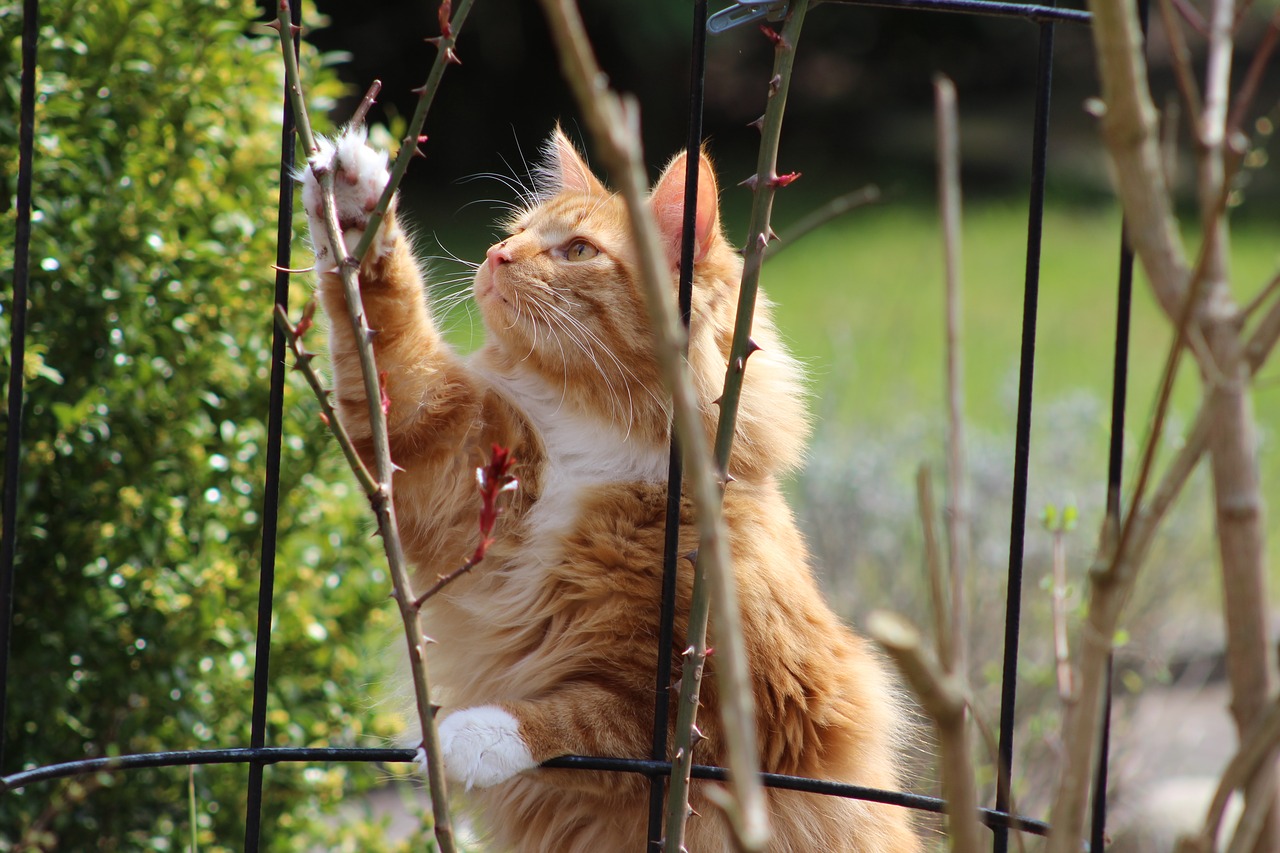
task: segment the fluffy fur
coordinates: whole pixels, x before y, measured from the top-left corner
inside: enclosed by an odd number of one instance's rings
[[[645,830],[647,783],[641,776],[538,769],[534,763],[567,754],[645,758],[651,735],[670,413],[656,366],[623,204],[603,187],[558,129],[547,145],[537,188],[475,273],[474,295],[488,330],[484,347],[466,358],[449,349],[433,322],[418,267],[392,209],[379,242],[359,272],[380,369],[386,372],[397,509],[404,542],[422,585],[463,562],[475,545],[477,504],[473,472],[494,442],[513,449],[521,483],[485,562],[430,601],[424,619],[436,641],[430,665],[445,709],[440,725],[447,773],[467,788],[498,850],[588,852],[641,849]],[[808,555],[777,481],[801,459],[807,427],[800,371],[780,342],[762,298],[753,334],[762,347],[748,366],[725,506],[759,718],[758,742],[765,770],[886,788],[899,787],[897,748],[903,720],[894,688],[868,643],[845,628],[824,603],[808,567]],[[708,431],[714,428],[736,305],[742,260],[720,232],[713,167],[702,154],[690,357]],[[769,794],[775,851],[911,852],[920,849],[904,809],[776,790]],[[331,318],[330,351],[339,415],[366,455],[369,433],[365,400],[341,286],[324,245],[317,188],[308,174],[303,196],[317,245],[320,300]],[[366,147],[362,130],[350,130],[316,156],[335,171],[342,225],[359,233],[386,179],[385,157]],[[675,270],[687,157],[679,155],[652,190],[651,203]],[[688,846],[696,853],[731,850],[724,823],[695,782]],[[714,678],[704,681],[698,762],[721,764],[725,747]],[[682,560],[678,583],[676,641],[686,633],[692,569]],[[697,545],[688,504],[682,518],[681,549]]]

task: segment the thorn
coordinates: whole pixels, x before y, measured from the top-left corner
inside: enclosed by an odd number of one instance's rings
[[[763,349],[760,345],[754,341],[754,339],[749,337],[747,341],[747,349],[745,357],[748,357],[752,354]]]
[[[699,550],[696,548],[683,555],[683,558],[692,564],[696,565],[699,555]]]
[[[723,394],[711,401],[711,404],[719,406],[723,404]]]
[[[745,367],[745,358],[739,355],[734,361],[734,369],[738,372],[742,372]]]
[[[761,132],[764,124],[765,117],[762,113],[760,117],[753,121],[748,123],[746,127],[753,128],[759,132]]]
[[[428,708],[431,719],[435,720],[435,718],[442,709],[442,706],[433,703],[429,703]]]
[[[736,481],[736,477],[729,473],[726,472],[723,474],[722,487],[726,486]]]
[[[695,746],[702,741],[706,739],[706,736],[696,724],[691,727],[691,746]]]
[[[688,806],[687,817],[701,817],[700,813],[695,810],[692,806]]]
[[[758,182],[758,175],[753,174],[748,178],[738,183],[738,185],[747,187],[753,191],[756,189]]]
[[[764,233],[760,233],[757,238],[756,243],[757,243],[758,251],[762,252],[766,250],[769,241],[767,235]]]
[[[674,757],[674,761],[679,762],[683,757],[685,752],[683,748],[677,748]]]
[[[693,655],[696,653],[696,649],[694,645],[689,645],[682,653],[683,657],[688,657]]]
[[[682,678],[674,681],[668,689],[678,695],[681,690],[682,686]]]
[[[769,180],[769,186],[776,188],[784,188],[792,183],[801,176],[802,172],[794,171],[789,173],[775,176]]]
[[[775,96],[779,91],[782,79],[780,74],[775,74],[770,80],[768,86],[768,96],[771,98]]]
[[[759,25],[760,32],[766,36],[772,44],[776,47],[782,44],[783,40],[782,36],[779,32],[764,24]]]
[[[320,412],[319,417],[321,421],[326,427],[330,426],[330,420],[328,416],[324,412]]]
[[[277,32],[278,34],[281,30],[281,26],[280,23],[278,19],[264,24],[264,26]]]
[[[778,235],[771,225],[769,225],[765,234],[766,239],[766,243],[774,241],[779,239]]]
[[[706,657],[710,657],[714,653],[715,649],[713,646],[709,646],[706,648],[705,655]]]

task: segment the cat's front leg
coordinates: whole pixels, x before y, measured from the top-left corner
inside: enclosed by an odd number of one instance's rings
[[[464,708],[450,713],[439,725],[440,745],[446,776],[470,789],[497,785],[549,759],[571,754],[607,757],[639,757],[647,754],[647,736],[652,727],[652,710],[644,695],[630,695],[600,684],[580,682],[562,687],[540,699]]]
[[[308,159],[308,166],[302,173],[302,198],[308,221],[317,270],[322,273],[335,272],[344,258],[336,256],[325,221],[321,186],[316,171],[333,173],[334,206],[345,244],[345,254],[352,253],[362,238],[371,216],[390,178],[387,154],[366,144],[366,130],[362,127],[350,127],[335,139],[316,137],[317,151]],[[395,217],[395,197],[392,198],[385,221],[370,250],[370,259],[375,261],[392,253],[399,227]]]
[[[504,782],[521,772],[538,766],[520,732],[519,722],[510,712],[497,705],[468,708],[449,715],[439,726],[439,736],[446,775],[454,781],[462,783],[466,789],[485,788]]]
[[[387,155],[367,145],[364,128],[349,128],[334,140],[317,139],[318,148],[302,175],[302,197],[309,223],[319,277],[318,296],[330,320],[329,352],[339,415],[357,443],[369,436],[368,410],[354,332],[349,317],[346,296],[339,270],[344,258],[356,248],[369,224],[370,216],[388,182]],[[424,416],[432,415],[425,402],[437,395],[434,384],[451,382],[457,361],[440,337],[428,310],[423,279],[397,215],[394,196],[377,236],[359,267],[359,284],[366,322],[372,333],[378,368],[385,376],[385,391],[392,404],[387,417],[392,436],[412,431]],[[334,205],[345,245],[337,252],[327,230],[317,170],[332,174]]]

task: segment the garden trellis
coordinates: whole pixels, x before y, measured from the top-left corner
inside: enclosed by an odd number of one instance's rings
[[[1026,264],[1010,531],[996,799],[981,815],[992,831],[993,850],[1005,851],[1012,831],[1046,834],[1046,824],[1011,813],[1010,782],[1012,772],[1023,558],[1035,351],[1040,248],[1049,137],[1055,28],[1089,25],[1088,13],[1055,7],[967,0],[875,0],[857,5],[885,7],[888,14],[941,13],[1011,17],[1028,21],[1028,37],[1038,38],[1030,193],[1026,239]],[[267,747],[267,702],[276,551],[275,544],[285,375],[285,338],[278,330],[274,339],[270,383],[257,638],[249,744],[201,750],[150,753],[74,761],[10,773],[0,784],[0,795],[57,779],[105,771],[126,772],[134,768],[235,764],[249,767],[244,849],[255,852],[260,844],[265,766],[280,762],[410,762],[413,749],[308,748]],[[20,471],[24,352],[31,212],[35,123],[34,80],[38,50],[38,0],[24,0],[17,229],[15,241],[3,513],[4,533],[0,553],[0,726],[3,733],[8,680],[9,642],[16,564],[16,532],[23,522],[19,504],[21,478],[32,473]],[[658,649],[653,754],[649,759],[608,759],[580,755],[556,759],[545,766],[569,769],[638,773],[652,780],[650,841],[661,838],[664,779],[671,773],[665,740],[672,637],[670,612],[674,596],[675,536],[668,537],[663,634]],[[1133,256],[1122,249],[1118,282],[1110,461],[1105,477],[1109,513],[1119,518],[1129,309]],[[709,21],[706,1],[694,3],[688,147],[692,151],[702,143],[701,114],[707,34],[727,26],[785,13],[786,3],[741,0]],[[274,304],[288,305],[294,130],[292,112],[286,106],[282,139],[280,222]],[[945,806],[939,799],[898,792],[873,791],[827,781],[768,775],[766,785],[824,795],[867,799],[939,813]],[[1092,850],[1102,850],[1106,822],[1106,760],[1102,760],[1095,786]],[[694,766],[693,776],[705,779],[724,779],[724,769]],[[678,453],[672,453],[671,483],[682,479]],[[687,316],[689,276],[682,276],[683,303]],[[0,772],[5,771],[5,744],[0,743]],[[1101,749],[1106,754],[1106,728]]]

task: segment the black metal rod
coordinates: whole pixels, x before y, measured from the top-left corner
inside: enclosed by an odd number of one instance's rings
[[[1122,225],[1120,259],[1118,279],[1115,343],[1113,367],[1113,386],[1106,502],[1106,511],[1109,522],[1118,525],[1121,521],[1123,457],[1128,370],[1134,254],[1129,244],[1127,229]],[[1105,850],[1109,772],[1110,729],[1113,703],[1112,688],[1113,657],[1109,654],[1106,667],[1103,718],[1093,789],[1091,824],[1091,851]]]
[[[651,757],[658,762],[666,758],[668,737],[673,637],[679,554],[680,517],[683,474],[682,452],[673,427],[670,454],[666,511],[658,653]],[[705,76],[707,0],[696,0],[694,7],[690,72],[689,112],[686,141],[687,163],[684,202],[678,300],[682,319],[687,330],[690,324],[699,173],[699,152],[701,147]],[[653,776],[651,780],[647,839],[648,845],[660,844],[663,833],[665,794],[664,776]]]
[[[353,762],[409,763],[417,760],[413,749],[308,747],[268,747],[162,752],[78,760],[17,773],[0,780],[0,793],[6,793],[38,783],[99,772],[120,772],[138,769],[203,765],[252,763],[260,766],[273,763]],[[801,777],[762,773],[760,777],[767,787],[875,802],[934,813],[943,813],[946,802],[937,798]],[[663,778],[671,774],[671,762],[651,760],[566,756],[543,762],[542,768],[605,772],[628,772]],[[1043,822],[990,809],[980,809],[981,820],[989,826],[1001,826],[1042,836],[1048,833],[1048,825]],[[726,768],[693,765],[693,778],[716,781],[727,780]]]
[[[35,87],[38,29],[38,0],[24,0],[21,53],[22,77],[20,86],[19,157],[10,336],[10,359],[2,505],[3,532],[0,536],[0,770],[4,765],[5,733],[7,729],[7,691],[17,552],[17,511],[22,443],[22,425],[24,406],[24,367],[27,306],[29,287],[29,257],[33,192],[33,158],[35,111]]]
[[[265,476],[255,663],[250,746],[256,749],[265,747],[275,567],[276,561],[282,444],[286,341],[278,325],[273,322],[272,361],[268,402],[268,439]],[[274,303],[288,310],[290,265],[293,210],[293,173],[296,148],[294,114],[288,94],[284,97],[279,180],[280,185]],[[244,850],[248,853],[256,853],[260,842],[265,764],[256,760],[250,764],[248,783]],[[293,3],[290,19],[295,26],[300,23],[300,3]],[[295,35],[295,54],[299,46]]]
[[[1043,5],[1000,2],[987,2],[983,0],[821,0],[821,2],[888,8],[921,10],[985,16],[1021,18],[1039,23],[1059,22],[1085,24],[1092,22],[1090,13],[1082,10],[1064,9]]]
[[[1009,810],[1018,667],[1018,655],[1030,442],[1040,262],[1052,73],[1054,27],[1053,23],[1041,23],[1040,30],[1028,227],[1015,451],[1002,682],[999,728],[996,809],[1005,813]],[[1007,828],[995,827],[993,851],[1005,853],[1008,843]]]

